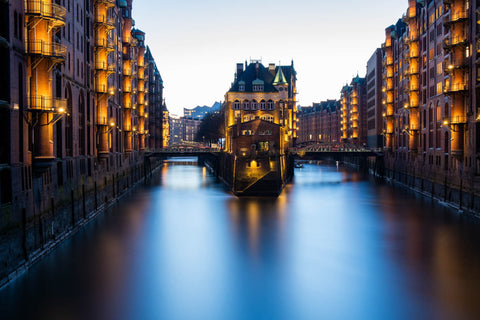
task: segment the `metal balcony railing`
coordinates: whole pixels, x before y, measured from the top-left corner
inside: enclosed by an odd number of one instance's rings
[[[449,85],[451,86],[446,86],[444,87],[444,91],[445,93],[458,92],[468,91],[468,85],[465,83],[456,83],[454,84]]]
[[[116,67],[115,64],[113,64],[106,62],[101,62],[97,61],[95,64],[95,69],[98,70],[105,71],[110,73],[114,73],[116,71]]]
[[[54,3],[47,3],[43,1],[35,0],[25,0],[25,13],[26,15],[42,17],[56,22],[54,26],[63,26],[66,21],[66,8]]]
[[[467,123],[467,117],[465,116],[454,116],[450,117],[450,123],[453,124],[463,124]]]
[[[57,98],[53,98],[48,96],[28,96],[28,108],[31,110],[36,110],[56,112],[60,112],[59,110],[63,108],[64,112],[66,109],[66,99]]]
[[[27,41],[27,52],[28,54],[44,56],[45,57],[50,57],[59,59],[64,60],[66,59],[66,46],[54,42],[34,41]]]
[[[456,11],[458,12],[453,12],[444,16],[444,21],[443,19],[444,24],[446,24],[464,21],[468,19],[468,12],[466,11]]]
[[[95,4],[103,4],[107,6],[108,7],[114,7],[116,2],[116,0],[95,0]]]
[[[465,44],[467,41],[467,40],[466,36],[462,35],[460,36],[449,36],[444,39],[444,48],[448,48],[453,46]]]
[[[97,38],[95,41],[95,46],[97,47],[104,48],[110,50],[114,50],[115,46],[115,42],[113,40],[102,38]]]
[[[105,94],[108,93],[114,95],[116,90],[115,87],[106,85],[104,84],[97,84],[95,87],[97,93],[101,93]]]
[[[95,23],[104,25],[109,28],[114,28],[116,23],[116,21],[113,17],[109,17],[104,15],[97,15],[95,18]]]

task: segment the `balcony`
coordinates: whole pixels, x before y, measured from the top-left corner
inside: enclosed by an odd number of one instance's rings
[[[466,68],[468,67],[468,63],[469,59],[465,57],[460,57],[462,58],[451,59],[449,62],[448,60],[444,61],[443,65],[444,71],[447,74],[452,73],[454,70]]]
[[[114,94],[116,90],[115,87],[112,87],[105,84],[97,84],[95,87],[97,93],[106,94],[108,93],[112,95]]]
[[[419,91],[419,84],[417,83],[412,83],[405,87],[405,92],[407,93]]]
[[[102,38],[103,39],[97,38],[95,41],[95,45],[97,48],[101,48],[105,49],[109,51],[113,51],[115,48],[115,43],[113,40]]]
[[[95,64],[95,69],[99,71],[104,71],[108,73],[115,73],[116,69],[116,66],[113,64],[112,64],[105,62],[98,62],[98,60]]]
[[[448,94],[455,93],[463,93],[467,91],[468,91],[468,85],[465,83],[456,83],[449,86],[445,86],[444,89],[444,93]]]
[[[451,117],[450,118],[450,124],[455,125],[462,124],[466,124],[467,122],[467,117],[465,116],[453,116]]]
[[[47,96],[29,96],[28,99],[28,107],[29,111],[55,112],[61,113],[65,112],[66,108],[66,99],[54,98]]]
[[[123,71],[123,75],[127,77],[128,77],[132,76],[132,72],[131,68],[124,68]]]
[[[66,18],[66,8],[54,3],[46,3],[42,1],[36,0],[37,1],[29,0],[25,0],[25,14],[32,17],[36,17],[45,19],[50,20],[54,28],[61,27],[65,26]]]
[[[414,37],[410,35],[404,37],[404,44],[410,44],[414,42],[419,42],[418,37]]]
[[[31,55],[35,55],[64,61],[66,58],[66,46],[56,43],[52,42],[36,41],[27,41],[27,53]]]
[[[417,75],[419,74],[419,70],[418,66],[414,67],[409,67],[408,72],[408,74],[414,76],[412,75]]]
[[[114,7],[116,3],[116,0],[95,0],[95,4],[98,5],[103,4],[101,5],[105,5],[108,9],[110,7]]]
[[[453,13],[445,15],[443,21],[443,22],[445,25],[454,23],[458,22],[462,22],[468,20],[468,12],[466,11],[458,11]]]
[[[116,21],[114,18],[103,15],[97,15],[95,18],[95,23],[97,26],[102,25],[100,26],[104,26],[108,29],[114,29],[115,27]]]
[[[449,49],[454,46],[462,45],[466,45],[468,42],[466,36],[449,36],[444,39],[444,49]]]

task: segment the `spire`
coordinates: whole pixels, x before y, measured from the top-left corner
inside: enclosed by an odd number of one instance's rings
[[[288,84],[282,70],[282,68],[283,67],[279,66],[273,83],[274,87],[275,85],[284,84]]]

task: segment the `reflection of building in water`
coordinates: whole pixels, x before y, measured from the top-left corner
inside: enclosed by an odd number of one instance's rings
[[[242,243],[239,244],[248,246],[248,251],[251,256],[257,258],[262,255],[261,249],[263,244],[267,243],[274,246],[271,248],[267,248],[270,252],[282,245],[280,242],[282,238],[286,206],[285,201],[277,201],[276,199],[260,198],[247,198],[237,199],[233,198],[228,201],[228,210],[230,213],[230,220],[235,237]],[[271,235],[275,235],[273,243]]]
[[[296,138],[296,73],[293,66],[277,66],[270,64],[267,68],[262,65],[260,61],[252,61],[249,65],[237,64],[237,72],[232,86],[225,96],[226,151],[234,157],[234,176],[233,191],[237,194],[278,193],[288,178],[287,162],[288,149],[294,145]]]

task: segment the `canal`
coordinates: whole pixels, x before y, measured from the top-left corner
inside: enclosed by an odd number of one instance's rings
[[[295,171],[295,178],[278,199],[238,199],[225,192],[222,185],[204,168],[185,158],[166,162],[148,186],[141,187],[64,243],[25,274],[0,291],[1,319],[378,319],[480,319],[480,226],[477,222],[433,201],[362,175],[342,166],[309,164]]]

